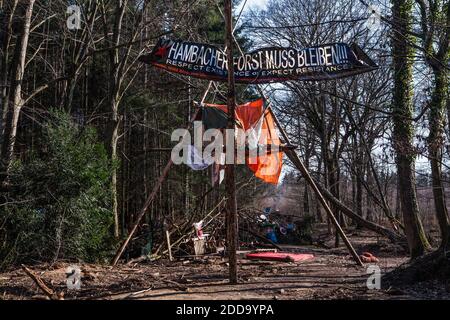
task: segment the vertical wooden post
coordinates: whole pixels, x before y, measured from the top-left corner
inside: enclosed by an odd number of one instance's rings
[[[227,199],[226,219],[227,233],[227,248],[229,261],[229,280],[231,284],[237,284],[237,259],[236,255],[237,243],[237,205],[236,198],[234,157],[233,155],[233,163],[228,163],[226,166],[225,172]],[[228,93],[227,97],[228,113],[228,129],[235,129],[235,84],[234,75],[233,52],[233,43],[232,12],[232,0],[225,0],[224,4],[225,8],[224,12],[226,29],[226,49],[228,72]],[[231,150],[234,150],[235,140],[234,132],[232,135],[227,135],[226,144],[231,147]]]
[[[169,261],[173,261],[172,253],[171,248],[170,235],[170,233],[167,229],[166,231],[166,238],[168,247]]]

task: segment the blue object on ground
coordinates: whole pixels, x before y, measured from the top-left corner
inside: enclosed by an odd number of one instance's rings
[[[278,241],[275,233],[273,230],[267,233],[266,234],[266,238],[270,240],[274,243],[278,243]]]

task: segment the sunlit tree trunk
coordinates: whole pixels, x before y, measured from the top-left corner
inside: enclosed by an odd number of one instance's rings
[[[400,190],[401,208],[405,226],[405,230],[411,257],[414,258],[421,256],[429,246],[419,216],[419,212],[415,187],[415,151],[413,146],[414,126],[411,119],[413,116],[413,104],[412,99],[413,93],[412,86],[413,82],[412,77],[412,57],[414,51],[408,42],[411,40],[407,33],[411,28],[411,23],[413,0],[394,0],[393,5],[392,12],[395,30],[392,35],[392,46],[394,81],[393,104],[392,108],[394,129],[393,132],[393,142],[396,155],[396,164]]]
[[[434,73],[434,90],[430,105],[430,110],[429,123],[430,133],[428,139],[429,156],[430,160],[434,201],[436,213],[440,228],[442,241],[440,245],[445,246],[449,236],[449,221],[442,178],[442,156],[444,137],[443,138],[444,126],[444,121],[445,103],[448,87],[448,73],[442,68],[435,68]]]
[[[19,42],[17,43],[14,56],[13,69],[11,76],[10,86],[11,94],[9,96],[11,100],[10,104],[10,108],[8,108],[4,133],[4,138],[2,148],[2,159],[6,174],[1,179],[3,183],[7,178],[14,152],[17,129],[20,113],[24,103],[22,96],[22,82],[24,76],[27,52],[31,21],[35,0],[29,0],[25,9],[25,13],[23,21],[23,27]]]

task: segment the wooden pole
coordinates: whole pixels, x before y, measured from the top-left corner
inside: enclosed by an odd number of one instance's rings
[[[225,170],[227,200],[226,219],[227,235],[227,247],[229,267],[229,280],[231,284],[237,284],[237,258],[236,254],[238,237],[237,209],[235,177],[234,152],[233,153],[233,163],[227,163]],[[232,0],[225,0],[224,4],[225,8],[224,12],[226,31],[226,49],[228,73],[228,93],[227,97],[228,113],[228,132],[231,128],[233,133],[232,135],[226,135],[226,144],[234,150],[235,142],[235,137],[234,133],[235,125],[235,84],[234,75],[233,52],[233,45],[232,10]]]
[[[169,261],[173,261],[171,246],[170,237],[170,233],[167,229],[166,232],[166,238],[168,247]]]

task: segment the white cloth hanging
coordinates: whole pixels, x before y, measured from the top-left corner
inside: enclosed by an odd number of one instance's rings
[[[221,153],[219,157],[219,161],[218,162],[216,161],[212,168],[212,176],[211,174],[212,180],[212,186],[219,185],[223,182],[225,175],[225,168],[224,170],[225,165],[226,155],[225,153]]]
[[[187,154],[186,165],[190,167],[192,170],[199,171],[204,170],[210,166],[214,161],[214,159],[209,159],[211,160],[207,161],[204,160],[202,155],[195,146],[191,145],[190,144],[187,148]]]
[[[264,120],[264,116],[262,116],[258,121],[257,123],[256,123],[248,130],[247,135],[247,141],[248,149],[251,150],[257,149],[259,147],[261,135],[262,125]]]

